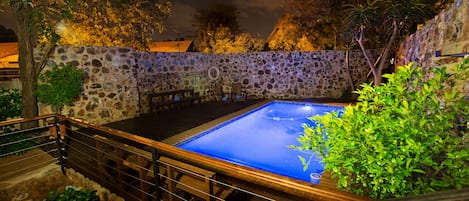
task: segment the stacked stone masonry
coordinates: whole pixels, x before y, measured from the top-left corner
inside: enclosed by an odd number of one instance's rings
[[[413,62],[415,67],[422,67],[425,72],[430,72],[429,69],[434,68],[439,68],[444,66],[450,69],[456,65],[461,63],[464,58],[451,56],[436,56],[436,51],[440,51],[440,55],[466,53],[465,57],[469,57],[469,0],[455,0],[451,6],[432,19],[426,22],[422,29],[408,37],[408,39],[402,43],[398,55],[397,53],[398,65],[404,65]],[[463,95],[469,98],[469,80],[465,80],[464,82],[458,83],[456,87],[460,89]]]
[[[415,66],[420,66],[426,69],[434,67],[443,66],[451,67],[453,64],[458,63],[462,60],[462,57],[436,57],[436,51],[441,51],[441,55],[460,53],[469,53],[469,0],[455,0],[451,6],[441,13],[425,23],[421,30],[420,30],[408,37],[408,39],[402,43],[398,55],[398,64],[401,65],[407,64],[413,61]]]
[[[353,81],[355,87],[366,81],[369,68],[365,62],[363,54],[359,51],[350,51],[349,67],[350,71],[346,68],[345,51],[284,52],[267,52],[228,54],[180,53],[158,53],[136,52],[131,48],[111,47],[101,47],[63,46],[57,48],[47,64],[47,69],[54,65],[70,64],[86,72],[82,95],[69,107],[65,107],[62,111],[64,115],[81,118],[93,123],[102,124],[135,117],[149,111],[147,96],[151,93],[182,89],[192,88],[202,96],[205,101],[213,99],[212,88],[213,84],[222,84],[228,87],[234,82],[240,82],[251,98],[281,99],[318,98],[339,98],[350,94],[350,76]],[[216,67],[220,71],[219,76],[209,77],[208,72],[211,67]],[[41,114],[50,113],[50,107],[41,105]],[[375,58],[377,51],[370,51]]]

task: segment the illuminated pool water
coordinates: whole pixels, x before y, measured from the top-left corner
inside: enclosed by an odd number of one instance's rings
[[[299,145],[297,138],[303,131],[302,124],[306,123],[311,124],[312,122],[306,118],[332,111],[341,111],[344,107],[304,103],[273,101],[236,118],[204,132],[193,137],[176,145],[181,148],[209,156],[281,175],[306,181],[310,181],[310,173],[322,173],[323,169],[323,164],[312,154],[288,148],[289,145]],[[301,156],[307,159],[311,158],[311,162],[307,171],[303,171],[303,166],[297,156]]]

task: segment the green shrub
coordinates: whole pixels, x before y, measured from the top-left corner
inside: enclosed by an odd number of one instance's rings
[[[14,126],[4,126],[2,129],[3,132],[0,135],[0,155],[4,155],[8,154],[34,146],[36,143],[31,140],[27,140],[27,137],[20,133],[16,134],[8,133],[15,130]],[[21,114],[22,106],[21,99],[21,95],[18,89],[8,89],[2,88],[0,91],[0,121],[8,120],[6,119],[10,118],[19,117]],[[24,153],[20,152],[16,154]]]
[[[14,134],[8,133],[15,130],[9,127],[4,127],[3,130],[3,134],[0,134],[0,155],[11,155],[9,154],[15,153],[15,155],[21,154],[29,150],[27,150],[27,149],[36,145],[37,143],[26,136],[20,133]],[[22,150],[24,151],[19,151]]]
[[[21,114],[22,106],[22,102],[21,95],[18,89],[8,89],[2,88],[0,91],[0,121],[4,121],[8,118],[19,117]]]
[[[66,65],[59,68],[58,66],[54,66],[52,70],[49,70],[39,76],[39,82],[36,90],[36,94],[40,102],[52,105],[58,113],[64,105],[70,105],[76,97],[80,94],[82,89],[81,86],[83,81],[84,73],[74,67]]]
[[[96,195],[96,191],[88,190],[83,191],[81,190],[76,190],[72,188],[66,188],[66,190],[60,193],[56,192],[58,191],[53,191],[49,193],[48,198],[44,200],[47,201],[98,201],[100,200],[98,196]]]
[[[336,112],[310,118],[316,126],[304,125],[304,134],[298,138],[302,146],[295,147],[301,150],[311,150],[321,156],[325,166],[325,171],[331,172],[334,178],[338,178],[338,187],[356,194],[380,199],[406,196],[465,187],[469,186],[469,144],[467,140],[469,105],[466,95],[460,93],[461,89],[455,89],[462,84],[455,84],[462,81],[466,84],[469,77],[469,60],[465,60],[462,65],[455,67],[454,73],[450,74],[443,68],[434,70],[429,78],[425,77],[421,68],[413,68],[411,64],[400,68],[396,74],[387,74],[388,83],[375,87],[365,83],[362,89],[358,91],[360,101],[354,106],[346,106],[342,114]],[[302,158],[303,163],[307,169],[307,161]]]

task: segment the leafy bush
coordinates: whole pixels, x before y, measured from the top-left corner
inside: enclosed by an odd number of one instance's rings
[[[21,152],[15,153],[17,154],[21,154],[28,150],[25,149],[35,146],[37,144],[35,141],[28,139],[28,137],[20,133],[16,134],[14,134],[8,133],[15,129],[13,129],[9,127],[4,127],[3,130],[3,134],[0,134],[0,155],[9,155],[15,152],[19,151]]]
[[[364,84],[362,89],[358,91],[360,101],[354,106],[346,106],[342,114],[336,112],[310,118],[316,126],[304,125],[304,134],[298,138],[302,145],[295,148],[302,150],[311,150],[320,155],[325,163],[325,171],[329,171],[333,174],[333,178],[338,178],[338,187],[356,194],[382,199],[396,197],[401,197],[469,186],[469,155],[468,126],[469,102],[456,86],[462,86],[456,82],[467,82],[469,75],[469,60],[465,60],[462,65],[458,65],[452,74],[448,73],[445,68],[435,69],[429,79],[425,76],[420,68],[413,68],[411,64],[400,68],[396,74],[387,74],[388,83],[373,87],[369,84]],[[303,164],[307,167],[306,160],[302,158]]]
[[[89,189],[84,191],[80,190],[76,190],[72,188],[66,188],[66,190],[60,193],[56,191],[54,191],[50,192],[48,198],[44,200],[47,201],[98,201],[100,200],[98,196],[96,195],[96,191],[89,190]]]
[[[0,91],[0,121],[3,121],[10,117],[18,117],[21,115],[22,105],[21,100],[21,95],[18,89],[8,89],[2,88]]]
[[[51,105],[59,112],[64,105],[70,105],[74,99],[81,93],[81,85],[84,77],[84,73],[74,67],[66,65],[68,66],[61,66],[63,67],[54,66],[52,70],[49,70],[39,76],[39,82],[37,86],[36,94],[40,102]]]
[[[3,121],[9,118],[19,117],[21,114],[22,106],[21,99],[21,95],[18,89],[8,89],[2,88],[0,91],[0,121]],[[0,136],[0,155],[5,155],[16,151],[21,150],[34,146],[36,143],[30,140],[25,140],[28,138],[20,133],[16,134],[7,134],[12,131],[15,130],[14,126],[4,126],[2,129],[3,132]]]

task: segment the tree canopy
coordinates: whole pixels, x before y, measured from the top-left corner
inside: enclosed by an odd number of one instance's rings
[[[61,38],[60,34],[64,35],[66,39],[60,42],[67,44],[100,45],[95,42],[108,38],[117,40],[120,37],[128,37],[131,46],[142,47],[151,35],[153,28],[161,29],[164,28],[161,19],[169,13],[169,8],[170,4],[166,1],[120,0],[93,1],[59,0],[1,0],[0,5],[7,6],[11,9],[16,24],[18,39],[19,55],[20,77],[22,85],[22,102],[23,106],[22,117],[32,117],[38,115],[37,99],[34,95],[34,89],[39,75],[47,59]],[[34,57],[33,54],[35,46],[41,47],[44,53],[41,58]],[[71,34],[67,35],[62,26],[67,25],[67,21],[71,25],[75,35]],[[67,43],[67,38],[73,38],[78,41]],[[92,35],[100,32],[105,33],[112,33],[108,35]],[[92,42],[84,40],[92,40],[96,38],[101,38]],[[37,46],[42,43],[47,45],[43,45]],[[72,22],[77,24],[72,26]],[[81,37],[83,40],[77,40]],[[85,37],[87,33],[89,37]],[[141,46],[136,44],[144,44]]]
[[[169,1],[120,0],[116,1],[104,0],[84,0],[79,3],[75,10],[72,11],[73,18],[69,20],[60,21],[58,25],[58,31],[62,37],[62,44],[81,45],[110,46],[122,46],[133,47],[139,50],[146,50],[151,39],[155,31],[163,32],[164,28],[163,20],[170,14],[170,7],[171,5]]]
[[[302,34],[300,27],[295,24],[291,23],[292,20],[290,15],[287,12],[280,20],[275,28],[274,32],[269,38],[268,42],[268,46],[269,50],[276,51],[308,51],[313,50],[318,48],[314,47],[309,41],[305,34]]]
[[[228,28],[224,27],[218,27],[214,33],[215,35],[209,42],[211,48],[207,48],[202,50],[202,52],[221,53],[233,53],[252,52],[256,52],[264,50],[264,40],[252,37],[249,33],[243,33],[235,35],[230,32]]]
[[[260,51],[264,49],[264,40],[253,37],[247,33],[241,33],[237,19],[238,10],[234,5],[228,4],[212,4],[206,9],[199,9],[194,16],[194,25],[198,28],[197,35],[198,44],[197,47],[198,51],[209,53],[226,53],[245,52]]]
[[[418,24],[423,23],[428,19],[433,17],[451,1],[444,0],[410,0],[406,1],[400,0],[368,0],[364,1],[359,1],[355,4],[349,4],[347,9],[348,15],[345,22],[349,32],[354,33],[354,39],[364,53],[374,77],[374,85],[380,85],[384,68],[389,65],[389,58],[396,50],[400,42],[410,33],[414,32]],[[365,53],[365,48],[382,48],[380,56],[374,61]],[[366,35],[368,38],[365,37],[365,33],[373,33]]]
[[[342,27],[342,23],[347,13],[344,8],[346,4],[355,2],[351,0],[285,0],[283,5],[285,9],[287,23],[294,27],[295,32],[290,32],[290,37],[294,37],[289,41],[298,41],[305,40],[312,45],[313,49],[318,49],[322,50],[327,49],[342,49],[344,41],[338,40],[340,34],[343,32]]]

